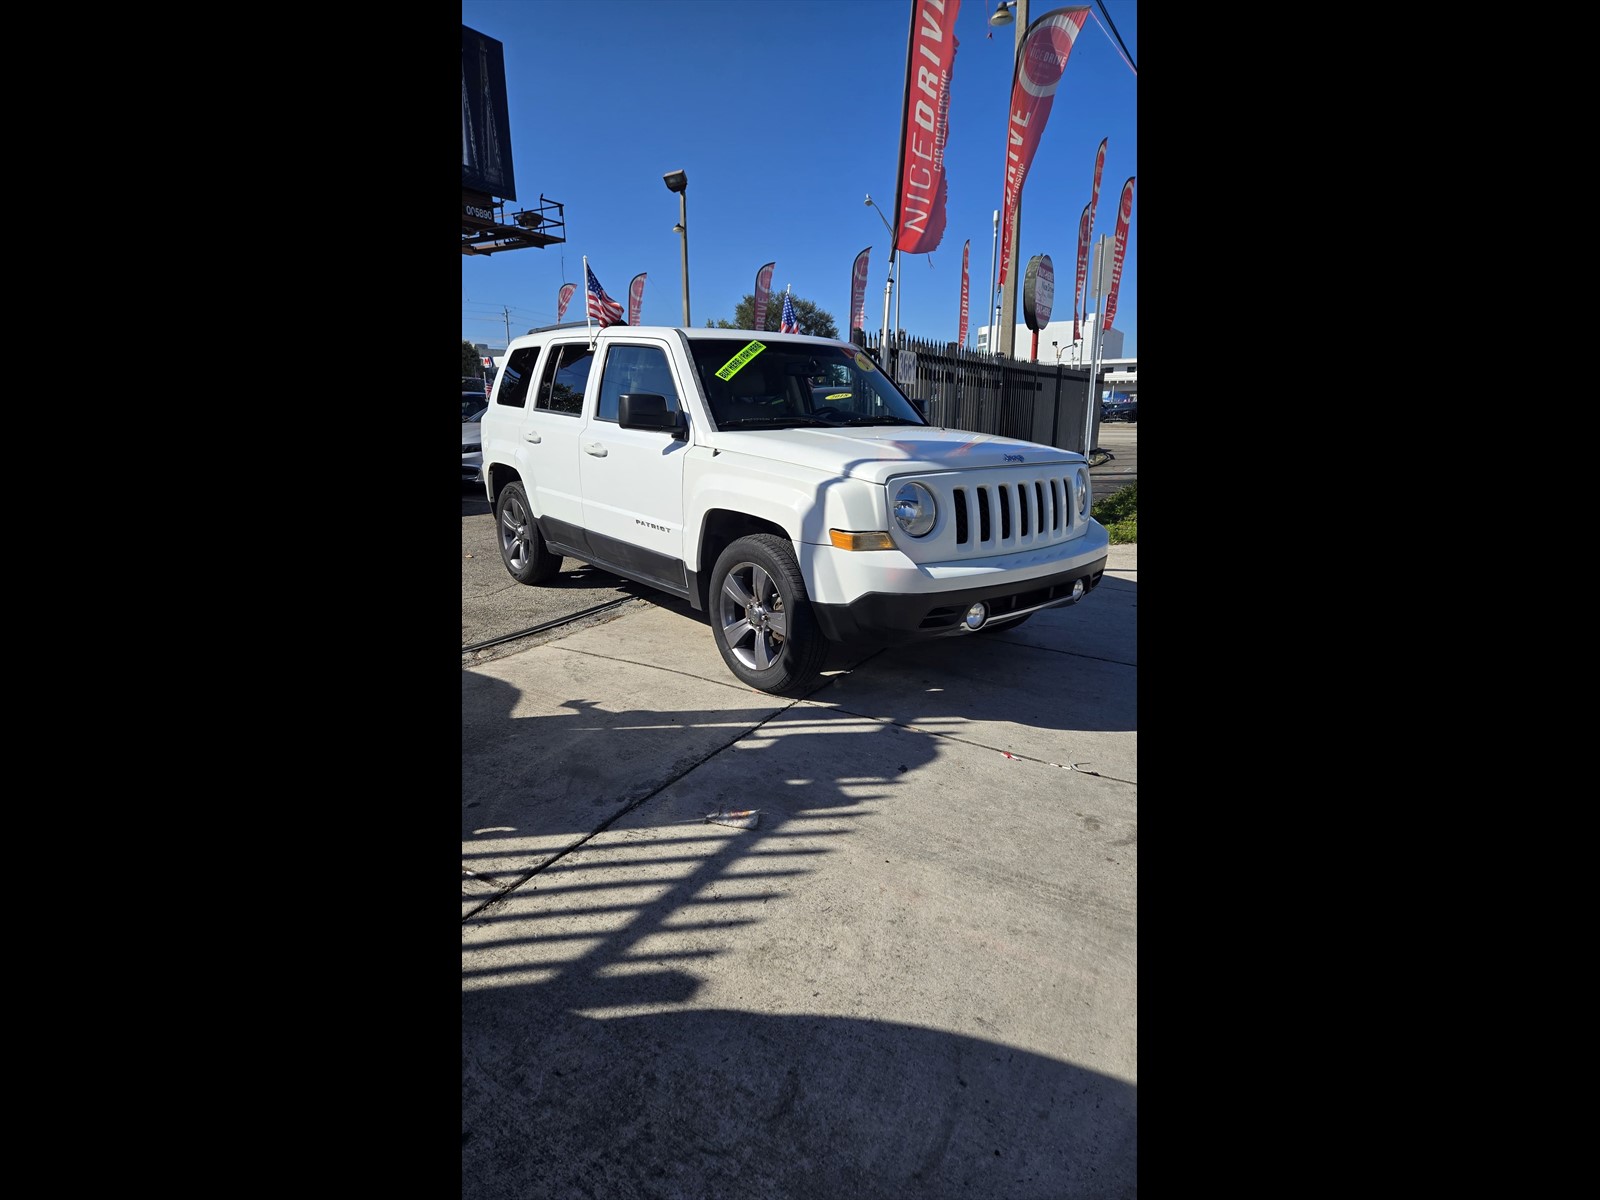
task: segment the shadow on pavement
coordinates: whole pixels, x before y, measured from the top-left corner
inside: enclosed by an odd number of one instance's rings
[[[931,927],[924,872],[956,859],[975,886],[1029,869],[1040,899],[1060,902],[1050,921],[1072,922],[1069,889],[1095,886],[1061,864],[1062,850],[1034,845],[1027,799],[996,789],[971,840],[954,845],[919,818],[943,799],[917,775],[947,750],[943,739],[823,704],[788,706],[733,688],[727,708],[602,709],[590,701],[560,700],[560,715],[514,715],[519,690],[502,681],[464,671],[464,804],[467,859],[506,891],[463,921],[462,1072],[462,1195],[477,1200],[577,1197],[809,1198],[1136,1197],[1136,1087],[1103,1073],[1005,1044],[1083,1019],[1053,987],[1060,968],[1027,959],[1036,931]],[[1095,816],[1105,786],[1074,781],[1075,834],[1099,859],[1122,829]],[[944,659],[943,689],[914,695],[928,722],[961,711],[961,655]],[[995,996],[995,964],[1035,977],[1043,996]],[[759,808],[759,826],[740,831],[696,821],[709,809]],[[919,1004],[933,1017],[996,1031],[991,1039],[918,1026]],[[1009,662],[1024,671],[1028,648],[991,644],[973,650]],[[1067,718],[1008,703],[1005,718],[1050,723]],[[904,1002],[903,1021],[839,1015]],[[975,952],[952,972],[951,960],[969,943]],[[917,658],[896,669],[920,679]]]

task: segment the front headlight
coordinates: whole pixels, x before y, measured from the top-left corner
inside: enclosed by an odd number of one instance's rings
[[[1076,495],[1077,511],[1080,518],[1088,518],[1092,505],[1092,491],[1089,473],[1086,469],[1079,468],[1073,481]]]
[[[901,528],[912,537],[923,537],[934,527],[937,514],[936,502],[930,490],[920,483],[908,482],[901,485],[895,493],[892,505],[894,518]]]

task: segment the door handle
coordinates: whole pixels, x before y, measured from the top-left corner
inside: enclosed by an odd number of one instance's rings
[[[597,457],[606,457],[608,452],[605,447],[600,442],[592,442],[584,445],[585,452]]]
[[[532,443],[538,443],[542,442],[542,436],[536,431],[529,430],[525,434],[525,440]]]

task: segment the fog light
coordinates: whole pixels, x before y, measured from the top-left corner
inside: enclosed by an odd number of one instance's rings
[[[1085,590],[1084,580],[1080,579],[1074,581],[1072,592],[1072,596],[1075,601],[1083,597]]]
[[[970,607],[964,618],[964,623],[967,628],[974,631],[979,629],[986,623],[988,612],[986,605],[979,601]]]

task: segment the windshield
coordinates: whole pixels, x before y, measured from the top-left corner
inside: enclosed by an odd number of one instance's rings
[[[718,429],[790,428],[799,426],[922,425],[927,424],[910,402],[858,347],[847,343],[815,344],[767,344],[745,333],[726,338],[690,338],[689,344]]]

